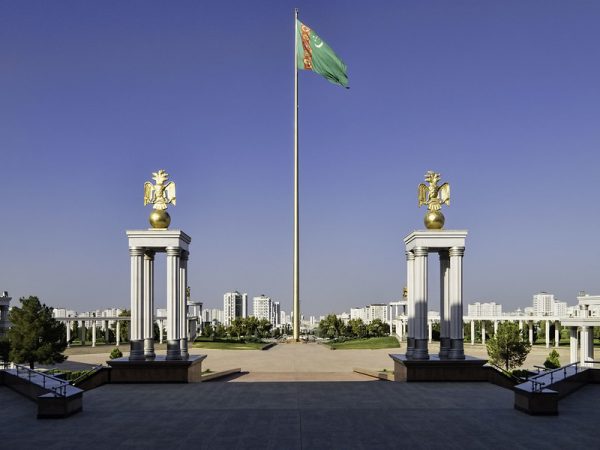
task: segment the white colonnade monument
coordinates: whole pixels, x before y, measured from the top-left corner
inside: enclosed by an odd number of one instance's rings
[[[186,297],[187,279],[187,264],[191,239],[187,234],[180,230],[167,230],[171,220],[167,210],[168,204],[176,204],[175,182],[168,181],[169,175],[163,170],[153,173],[154,185],[147,181],[144,185],[144,205],[153,204],[153,209],[149,218],[151,229],[143,230],[127,230],[131,267],[131,299],[130,360],[154,359],[156,355],[154,351],[154,260],[156,253],[166,253],[167,263],[167,360],[179,360],[188,358]]]
[[[484,376],[480,369],[487,361],[465,356],[463,338],[463,305],[462,301],[463,285],[463,260],[467,230],[443,230],[445,219],[440,210],[443,204],[450,205],[450,187],[448,183],[439,184],[441,174],[430,171],[424,176],[429,185],[421,183],[418,190],[419,206],[427,205],[428,209],[424,221],[427,230],[414,231],[404,238],[407,267],[408,324],[406,353],[402,355],[390,355],[395,361],[395,381],[428,380],[474,380]],[[440,321],[440,353],[433,357],[429,355],[428,299],[429,295],[428,262],[430,253],[438,253],[440,265],[440,293],[439,297]]]
[[[127,231],[131,268],[131,306],[130,353],[129,358],[114,359],[109,362],[113,369],[111,376],[119,382],[179,382],[198,381],[201,376],[201,361],[207,356],[203,355],[188,356],[188,329],[186,296],[187,284],[187,266],[189,255],[190,236],[180,230],[169,230],[170,217],[166,210],[168,205],[176,203],[175,188],[174,182],[168,181],[169,175],[163,170],[153,173],[154,185],[147,181],[144,186],[144,205],[153,204],[153,209],[149,218],[151,229]],[[156,356],[154,346],[154,259],[157,253],[166,253],[167,299],[167,352],[165,357]]]

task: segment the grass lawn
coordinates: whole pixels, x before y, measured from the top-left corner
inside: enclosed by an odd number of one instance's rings
[[[396,338],[391,336],[387,336],[385,337],[380,337],[360,339],[354,339],[339,343],[326,343],[333,349],[371,349],[394,348],[400,347],[400,344]]]
[[[196,341],[193,343],[193,347],[198,348],[214,349],[235,350],[262,350],[266,346],[270,344],[264,343],[250,342],[246,343],[240,342],[209,341],[208,341]]]

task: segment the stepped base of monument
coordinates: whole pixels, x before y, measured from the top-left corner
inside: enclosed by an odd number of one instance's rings
[[[130,360],[126,357],[114,359],[106,362],[111,367],[110,380],[111,383],[185,383],[198,382],[202,381],[202,362],[206,357],[206,355],[194,355],[185,360],[167,360],[165,356],[156,356],[156,358],[151,360]]]
[[[405,381],[409,382],[420,381],[488,381],[488,371],[484,367],[488,360],[467,356],[462,360],[457,360],[441,359],[437,356],[430,356],[430,360],[421,360],[407,359],[405,354],[392,354],[388,355],[394,360],[394,381]]]

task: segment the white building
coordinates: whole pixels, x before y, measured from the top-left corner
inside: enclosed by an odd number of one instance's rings
[[[261,294],[262,295],[253,298],[253,316],[260,320],[261,319],[265,319],[272,323],[273,323],[273,304],[271,298]]]
[[[555,300],[554,295],[545,292],[541,292],[533,295],[533,314],[537,316],[553,315],[554,311],[554,306]]]
[[[223,323],[225,325],[230,325],[233,320],[238,317],[245,318],[248,316],[247,309],[247,300],[248,296],[246,292],[242,294],[237,291],[229,292],[224,294]]]
[[[502,305],[498,304],[494,302],[486,302],[482,303],[477,302],[468,305],[468,317],[487,317],[502,316]]]
[[[554,310],[553,315],[556,316],[560,317],[564,317],[568,316],[568,306],[567,302],[557,301],[555,301],[554,306]]]
[[[203,322],[208,323],[212,323],[215,321],[219,323],[223,323],[224,317],[224,315],[223,310],[215,308],[210,308],[212,309],[204,309],[203,312]]]
[[[360,319],[366,324],[370,323],[376,319],[380,319],[384,323],[389,323],[390,319],[390,315],[394,308],[392,308],[387,304],[371,304],[361,308],[351,308],[349,318],[352,319]]]
[[[378,319],[385,323],[389,323],[389,306],[386,304],[371,304],[366,307],[367,311],[367,321],[364,323],[370,323],[375,320]]]
[[[350,309],[350,320],[361,319],[365,324],[367,321],[367,308],[365,307],[356,307]]]
[[[272,323],[274,328],[278,328],[282,325],[281,320],[281,315],[280,302],[273,302],[272,305],[271,323]]]

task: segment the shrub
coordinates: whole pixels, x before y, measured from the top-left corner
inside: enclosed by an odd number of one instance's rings
[[[110,355],[110,359],[114,359],[119,358],[123,356],[122,352],[120,351],[118,347],[116,347],[111,351]]]
[[[559,359],[559,354],[554,348],[550,353],[546,360],[545,359],[544,366],[548,369],[553,369],[561,367],[561,365]]]

